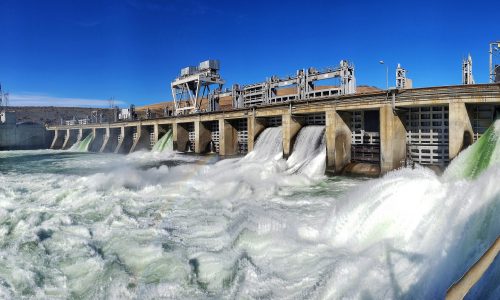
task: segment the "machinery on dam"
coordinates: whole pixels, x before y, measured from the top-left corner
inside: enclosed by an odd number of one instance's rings
[[[191,113],[196,113],[201,111],[202,99],[207,98],[212,85],[217,85],[219,92],[225,82],[221,77],[219,73],[219,60],[207,60],[200,63],[197,67],[193,66],[189,66],[182,69],[179,77],[176,78],[171,84],[172,95],[174,103],[175,114],[177,115]]]
[[[399,89],[405,89],[412,88],[413,84],[411,79],[407,78],[407,70],[401,67],[401,66],[398,62],[396,70],[396,88]]]
[[[490,42],[489,57],[489,77],[490,83],[500,83],[500,41]]]
[[[220,100],[225,97],[231,97],[233,108],[243,108],[287,102],[305,100],[342,95],[354,94],[356,90],[356,83],[354,71],[354,66],[345,60],[340,61],[339,67],[321,69],[311,68],[297,70],[296,75],[285,77],[272,76],[264,81],[259,83],[244,85],[234,84],[231,89],[223,91],[222,87],[225,82],[219,74],[220,64],[218,60],[208,60],[200,63],[198,67],[187,67],[182,69],[180,75],[171,84],[175,115],[182,115],[204,111],[210,112],[219,110]],[[316,83],[330,79],[336,79],[340,82],[336,85],[323,86],[316,89]],[[218,86],[211,92],[210,87],[214,85]],[[203,100],[208,101],[204,106]]]

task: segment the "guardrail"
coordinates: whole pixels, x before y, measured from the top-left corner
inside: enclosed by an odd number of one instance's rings
[[[463,275],[461,279],[452,285],[448,290],[445,299],[448,300],[452,300],[463,299],[474,285],[480,280],[483,275],[493,262],[498,255],[500,251],[500,236],[498,236],[496,240],[490,247],[472,267]]]

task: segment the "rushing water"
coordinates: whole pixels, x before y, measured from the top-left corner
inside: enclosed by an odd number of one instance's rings
[[[169,151],[173,151],[173,147],[172,130],[170,129],[157,141],[153,147],[152,151],[158,152]]]
[[[69,150],[71,151],[78,152],[88,152],[89,147],[91,143],[93,140],[93,135],[94,134],[90,133],[82,140],[78,141],[73,145],[71,146]]]
[[[482,173],[456,175],[464,168],[459,166],[443,178],[424,168],[396,170],[379,179],[324,177],[325,148],[322,127],[307,127],[301,130],[288,160],[282,160],[281,127],[267,129],[260,135],[253,152],[241,159],[217,160],[215,156],[201,157],[170,152],[137,152],[126,156],[62,151],[0,151],[0,298],[21,298],[202,299],[239,298],[248,299],[388,299],[392,298],[429,299],[443,298],[445,292],[484,251],[500,232],[500,169],[491,158]],[[474,297],[499,299],[499,268],[490,271],[474,290]],[[467,165],[474,155],[468,158],[466,153],[473,152],[478,142],[456,161]],[[500,152],[491,141],[484,148],[491,148],[492,158]]]

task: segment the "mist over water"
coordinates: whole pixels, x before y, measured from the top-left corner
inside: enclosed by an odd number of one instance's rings
[[[261,133],[252,152],[245,157],[218,161],[215,156],[202,157],[178,154],[171,151],[137,152],[126,156],[62,151],[0,151],[0,298],[104,298],[245,299],[428,299],[443,298],[447,288],[469,268],[500,233],[500,186],[498,182],[500,169],[494,161],[474,176],[438,176],[424,168],[396,170],[379,179],[323,177],[326,154],[323,126],[307,126],[298,133],[292,155],[286,160],[282,159],[281,127],[269,128]],[[492,271],[473,292],[479,297],[497,299],[500,291],[492,288],[499,272]],[[492,145],[492,158],[499,151]]]

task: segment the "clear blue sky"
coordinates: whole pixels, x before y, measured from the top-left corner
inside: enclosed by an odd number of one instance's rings
[[[221,72],[228,84],[260,82],[269,76],[294,74],[298,68],[336,66],[342,58],[355,63],[357,83],[385,87],[385,67],[377,62],[383,59],[390,67],[390,85],[394,85],[394,69],[398,62],[408,69],[416,87],[439,85],[459,84],[461,80],[461,58],[470,52],[474,63],[473,67],[476,83],[486,83],[488,79],[488,42],[500,39],[500,1],[274,1],[210,1],[192,0],[54,1],[0,0],[0,81],[5,89],[11,93],[11,102],[26,103],[34,99],[41,99],[41,104],[107,105],[101,101],[113,96],[123,105],[127,103],[141,104],[171,100],[169,82],[178,75],[180,68],[211,58],[221,60]]]

